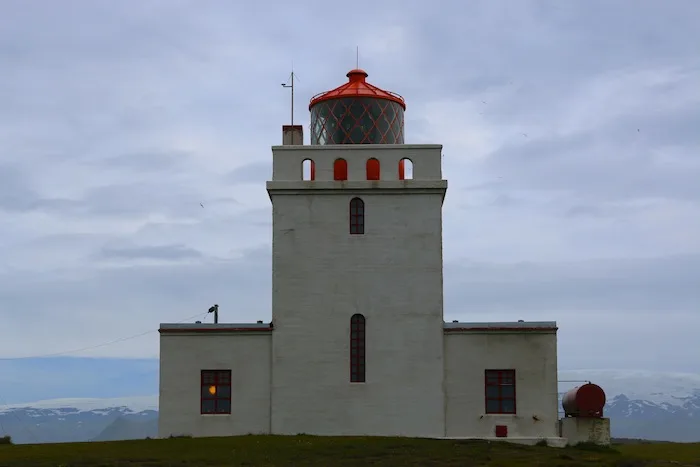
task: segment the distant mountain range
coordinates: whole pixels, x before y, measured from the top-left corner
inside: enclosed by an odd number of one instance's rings
[[[607,409],[606,416],[611,418],[611,429],[613,437],[683,442],[700,442],[700,389],[694,395],[681,399],[676,404],[666,403],[655,403],[647,400],[631,399],[623,394],[615,396],[610,402]]]
[[[560,383],[560,391],[564,392],[584,380],[588,380],[601,386],[607,394],[605,416],[611,418],[611,429],[613,437],[683,442],[700,442],[700,374],[674,373],[665,373],[623,370],[576,370],[576,371],[559,371],[559,381],[578,381],[574,383]]]
[[[145,438],[157,436],[157,396],[117,399],[58,399],[0,407],[0,436],[10,435],[15,443],[41,443],[64,442],[102,441]]]
[[[617,438],[636,438],[666,441],[689,442],[700,442],[700,375],[684,374],[664,374],[640,372],[582,370],[573,372],[560,372],[561,383],[559,388],[562,393],[583,381],[590,380],[604,388],[609,395],[605,415],[611,418],[612,435]],[[157,436],[157,396],[147,396],[118,399],[59,399],[0,407],[0,437],[9,433],[15,443],[34,443],[139,439]]]

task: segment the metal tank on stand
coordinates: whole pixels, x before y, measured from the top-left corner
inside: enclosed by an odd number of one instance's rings
[[[588,383],[581,386],[576,387],[567,392],[562,399],[562,406],[567,417],[602,418],[606,398],[605,393],[601,387],[592,383]]]
[[[559,422],[560,432],[561,437],[567,438],[569,446],[583,443],[590,443],[608,446],[611,442],[610,425],[610,419],[604,418],[603,413],[606,400],[605,393],[601,387],[590,382],[567,391],[561,400],[565,415]]]

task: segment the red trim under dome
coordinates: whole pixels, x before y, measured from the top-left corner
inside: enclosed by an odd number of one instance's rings
[[[347,73],[348,82],[332,90],[318,94],[312,97],[309,106],[309,111],[316,104],[329,100],[346,97],[369,97],[381,99],[386,99],[398,103],[406,111],[406,106],[404,98],[398,94],[388,91],[383,90],[365,81],[369,74],[361,69],[353,69]]]

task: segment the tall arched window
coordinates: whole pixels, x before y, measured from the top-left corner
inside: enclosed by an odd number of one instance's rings
[[[365,228],[365,215],[364,202],[359,198],[354,198],[350,201],[349,218],[349,229],[351,234],[359,235],[364,234]]]
[[[348,179],[348,167],[346,159],[339,158],[334,161],[334,180],[339,181],[344,181]]]
[[[350,348],[350,382],[365,382],[365,317],[360,314],[356,314],[351,317]]]
[[[367,160],[366,167],[366,172],[367,180],[380,180],[380,162],[375,158],[371,158]]]

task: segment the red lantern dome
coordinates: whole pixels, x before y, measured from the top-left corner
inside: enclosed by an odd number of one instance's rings
[[[365,81],[368,75],[364,70],[354,69],[347,73],[349,81],[340,87],[317,95],[312,98],[309,107],[311,114],[311,145],[350,144],[404,144],[404,111],[406,107],[404,99],[398,94],[383,90]]]

